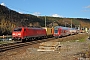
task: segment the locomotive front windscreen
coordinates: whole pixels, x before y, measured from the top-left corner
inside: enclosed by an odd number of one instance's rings
[[[21,31],[23,29],[21,28],[15,28],[14,31]]]
[[[58,33],[58,30],[54,30],[54,33]]]

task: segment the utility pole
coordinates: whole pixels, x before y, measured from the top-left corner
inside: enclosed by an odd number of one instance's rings
[[[66,24],[67,24],[65,21],[65,26],[66,28]]]
[[[72,18],[71,20],[71,29],[72,27]]]
[[[45,28],[46,26],[46,14],[45,16]]]
[[[79,24],[79,31],[81,29]]]

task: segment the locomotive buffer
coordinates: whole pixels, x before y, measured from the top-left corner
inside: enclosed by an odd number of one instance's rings
[[[42,42],[44,43],[40,43],[39,49],[36,51],[53,51],[57,50],[60,46],[60,42]]]

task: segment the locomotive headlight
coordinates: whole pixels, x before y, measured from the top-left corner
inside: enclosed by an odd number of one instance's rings
[[[16,34],[11,34],[14,35]]]
[[[22,34],[17,34],[20,35]]]

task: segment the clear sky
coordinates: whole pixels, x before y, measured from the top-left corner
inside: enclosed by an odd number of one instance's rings
[[[0,4],[4,5],[11,9],[21,13],[34,14],[32,15],[42,16],[46,16],[44,15],[48,16],[52,16],[56,17],[54,16],[60,17],[75,18],[89,18],[90,20],[90,0],[0,0]]]

